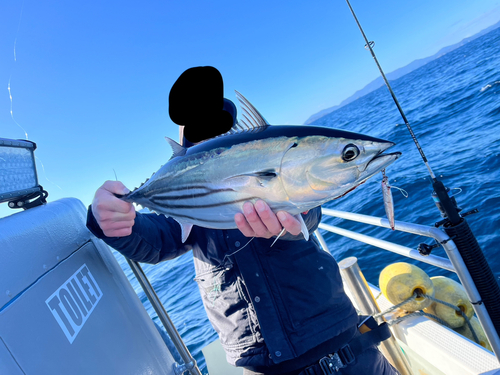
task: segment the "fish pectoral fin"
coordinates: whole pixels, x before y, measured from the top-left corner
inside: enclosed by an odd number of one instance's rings
[[[309,239],[309,232],[307,227],[305,223],[301,214],[294,215],[294,217],[300,222],[301,226],[301,232],[307,242]]]
[[[277,174],[275,170],[271,169],[267,170],[265,170],[256,172],[249,174],[245,175],[248,176],[254,177],[256,178],[267,181],[271,180],[277,177]]]
[[[258,171],[237,175],[233,176],[230,178],[247,177],[253,177],[265,180],[269,180],[274,178],[277,177],[277,172],[273,169],[268,169],[266,170]]]
[[[270,170],[265,170],[247,173],[231,176],[225,180],[231,180],[235,182],[239,180],[239,183],[243,185],[248,186],[250,180],[250,185],[255,184],[265,187],[273,180],[278,176],[277,172],[273,169],[268,169]]]
[[[185,155],[187,149],[175,141],[168,137],[165,137],[166,141],[168,142],[172,149],[173,154],[171,158],[171,159],[178,156],[182,156]]]
[[[184,243],[187,239],[188,238],[193,226],[193,224],[182,222],[174,218],[180,226],[181,228],[181,233],[182,243]]]

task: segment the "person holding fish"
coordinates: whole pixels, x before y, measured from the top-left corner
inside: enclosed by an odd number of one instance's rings
[[[346,193],[396,159],[400,155],[381,153],[393,143],[365,136],[349,139],[354,133],[342,132],[331,138],[332,130],[314,129],[318,134],[308,134],[300,127],[269,126],[255,108],[243,98],[244,125],[247,129],[234,132],[236,125],[236,106],[224,97],[221,73],[213,67],[190,68],[181,75],[172,88],[169,98],[169,114],[174,122],[185,127],[180,145],[170,139],[174,154],[172,159],[140,188],[131,192],[119,181],[107,181],[97,191],[88,212],[87,225],[91,232],[130,259],[155,264],[193,251],[197,281],[208,317],[219,336],[229,363],[243,368],[246,375],[311,375],[336,374],[393,375],[398,374],[375,346],[390,336],[387,325],[378,326],[373,319],[360,318],[344,291],[337,263],[330,254],[322,250],[312,234],[321,220],[321,204]],[[337,152],[344,169],[341,175],[346,176],[353,167],[358,172],[352,182],[338,181],[334,192],[329,188],[336,183],[320,176],[320,168],[331,168],[332,161],[309,151],[314,160],[321,159],[317,170],[313,164],[293,175],[291,167],[297,168],[296,154],[317,139],[322,138],[322,153]],[[132,201],[159,213],[136,213]],[[260,170],[240,171],[249,158]],[[193,99],[203,107],[192,112]],[[312,189],[316,199],[304,200]],[[274,157],[267,150],[276,150],[281,153]],[[225,154],[231,162],[221,166]],[[301,186],[298,178],[308,180]],[[298,132],[292,137],[286,132]],[[219,136],[228,132],[236,134]]]

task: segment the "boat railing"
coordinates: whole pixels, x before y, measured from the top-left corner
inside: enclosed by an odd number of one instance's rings
[[[136,278],[163,325],[169,337],[172,341],[183,362],[182,364],[176,363],[174,369],[173,368],[174,375],[181,375],[187,372],[191,375],[201,375],[201,372],[195,360],[190,353],[183,340],[169,316],[163,304],[139,263],[133,260],[126,258],[127,263],[133,272]]]
[[[417,250],[346,229],[324,223],[318,224],[320,229],[359,241],[413,259],[456,273],[465,290],[497,358],[500,358],[500,340],[494,326],[473,280],[453,240],[441,229],[435,227],[399,221],[395,221],[394,230],[435,239],[438,244],[442,246],[449,258],[432,255],[423,255]],[[385,228],[391,229],[389,221],[383,218],[330,209],[322,208],[323,215]],[[318,229],[315,234],[324,250],[328,251],[328,245]]]

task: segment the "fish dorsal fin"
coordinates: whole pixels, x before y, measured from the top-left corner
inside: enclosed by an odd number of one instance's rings
[[[240,118],[231,128],[228,132],[221,134],[213,138],[225,137],[225,136],[249,132],[259,132],[264,130],[270,125],[264,117],[260,113],[242,94],[235,90],[236,95],[238,100],[239,100],[243,118]]]
[[[241,106],[243,119],[239,120],[235,127],[237,126],[243,130],[252,130],[268,126],[270,125],[264,117],[260,113],[242,94],[235,90],[236,96]]]
[[[175,141],[168,137],[165,137],[166,141],[168,142],[172,149],[173,154],[171,158],[171,159],[178,156],[182,156],[185,154],[187,149]]]

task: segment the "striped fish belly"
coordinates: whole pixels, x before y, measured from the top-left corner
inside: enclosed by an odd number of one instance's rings
[[[182,223],[188,223],[214,229],[235,229],[234,215],[242,210],[243,203],[247,201],[254,202],[259,199],[263,199],[275,210],[295,211],[293,204],[289,203],[281,182],[279,172],[283,155],[291,141],[285,137],[248,142],[223,149],[217,149],[183,157],[174,158],[166,164],[145,184],[130,195],[127,199],[157,212],[173,218]]]

